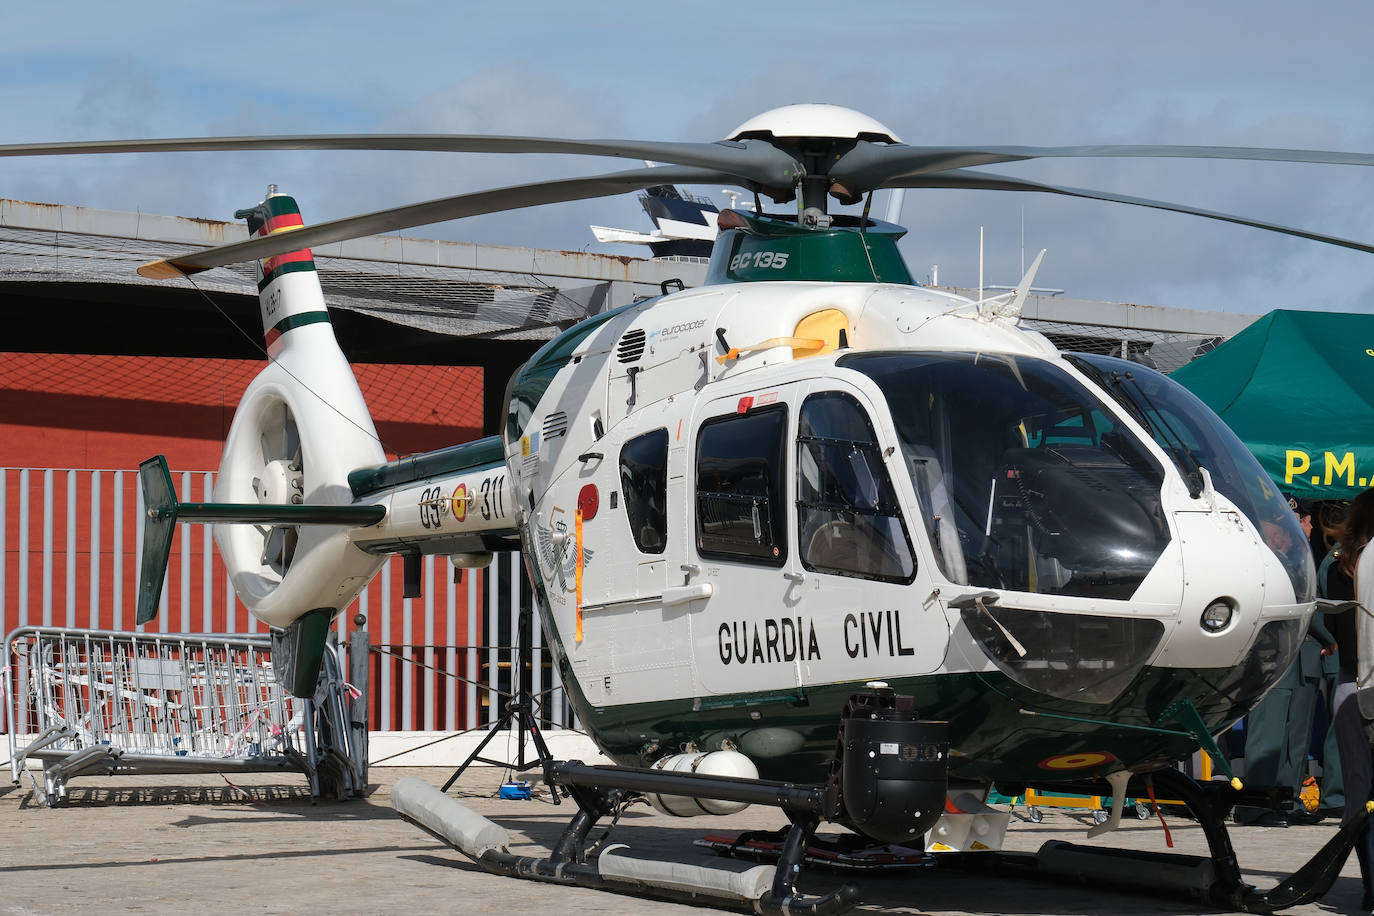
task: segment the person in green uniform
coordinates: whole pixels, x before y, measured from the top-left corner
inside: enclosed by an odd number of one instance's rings
[[[1338,650],[1324,657],[1324,675],[1329,724],[1323,741],[1319,810],[1325,816],[1341,816],[1344,806],[1342,770],[1335,732],[1335,712],[1339,684],[1355,682],[1357,652],[1356,613],[1349,611],[1324,616],[1323,623],[1335,640]],[[1317,596],[1336,603],[1355,600],[1353,576],[1343,570],[1340,561],[1343,549],[1340,539],[1350,507],[1349,501],[1326,501],[1319,504],[1315,512],[1314,555],[1324,553],[1324,559],[1318,564]]]
[[[1334,651],[1335,641],[1314,614],[1313,622],[1294,662],[1282,678],[1246,719],[1245,754],[1245,780],[1249,785],[1287,787],[1292,789],[1293,799],[1289,807],[1283,811],[1238,805],[1234,815],[1236,824],[1285,828],[1292,824],[1310,824],[1321,820],[1321,815],[1307,811],[1299,796],[1307,770],[1308,753],[1323,679],[1323,652],[1329,647]],[[1308,536],[1311,532],[1310,503],[1290,498],[1290,503]]]

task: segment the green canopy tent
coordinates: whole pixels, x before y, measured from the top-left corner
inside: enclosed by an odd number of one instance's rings
[[[1209,353],[1173,372],[1171,377],[1198,396],[1234,430],[1285,494],[1308,499],[1349,499],[1374,483],[1374,315],[1286,310],[1274,310]]]

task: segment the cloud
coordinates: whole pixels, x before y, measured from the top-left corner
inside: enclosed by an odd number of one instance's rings
[[[551,3],[439,7],[410,0],[381,6],[341,0],[324,17],[309,5],[254,2],[196,10],[158,0],[129,11],[91,0],[50,8],[20,6],[7,13],[8,52],[0,64],[0,142],[116,136],[306,132],[435,131],[714,140],[759,111],[799,101],[828,101],[865,111],[914,144],[1194,143],[1374,150],[1374,123],[1366,88],[1374,82],[1374,58],[1366,50],[1374,9],[1356,0],[1300,8],[1277,0],[1160,3],[1126,6],[1064,0],[1049,7],[999,0],[941,6],[878,1],[837,16],[833,4],[799,0],[784,7],[703,0],[689,12],[616,0],[589,17],[584,8]],[[1014,283],[1020,270],[1022,214],[1027,251],[1050,248],[1039,282],[1083,297],[1259,312],[1286,303],[1373,310],[1371,257],[1182,216],[1029,194],[908,192],[904,249],[918,276],[938,262],[942,282],[977,283],[977,228],[985,226],[988,280]],[[270,181],[295,194],[312,222],[475,189],[623,168],[626,161],[568,157],[336,153],[258,153],[0,161],[0,196],[220,218],[258,198]],[[1374,170],[1273,164],[1077,160],[1006,165],[1009,174],[1202,206],[1372,241]],[[631,194],[488,217],[423,230],[421,234],[557,248],[591,247],[588,222],[648,228]]]

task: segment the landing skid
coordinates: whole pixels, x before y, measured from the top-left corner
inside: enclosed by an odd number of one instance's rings
[[[1157,793],[1183,800],[1204,831],[1211,856],[1197,856],[1085,846],[1052,840],[1035,853],[1001,851],[928,853],[900,846],[876,845],[852,834],[815,838],[802,855],[806,865],[838,871],[878,873],[915,872],[934,867],[1081,883],[1155,894],[1181,895],[1228,910],[1252,913],[1274,913],[1317,900],[1330,889],[1363,830],[1367,814],[1357,822],[1342,828],[1299,870],[1264,893],[1244,883],[1223,817],[1235,802],[1234,793],[1225,783],[1198,783],[1173,770],[1152,774]],[[750,831],[745,833],[708,835],[694,844],[723,856],[763,862],[777,861],[784,831]]]
[[[419,779],[398,781],[391,796],[398,814],[455,848],[489,872],[548,883],[587,887],[670,901],[748,910],[769,916],[837,916],[860,902],[859,889],[849,882],[822,896],[804,895],[797,886],[803,867],[822,867],[851,872],[917,871],[933,867],[986,871],[1186,897],[1229,911],[1272,913],[1314,901],[1329,890],[1365,826],[1368,814],[1341,830],[1298,871],[1264,893],[1244,882],[1223,818],[1234,803],[1259,799],[1220,782],[1199,783],[1171,769],[1130,780],[1130,794],[1150,792],[1182,801],[1202,828],[1210,855],[1200,856],[1092,847],[1056,841],[1045,843],[1038,852],[946,852],[931,854],[898,845],[877,846],[857,836],[815,837],[818,824],[832,813],[826,787],[645,769],[588,766],[577,762],[547,762],[543,778],[557,792],[563,790],[579,809],[547,857],[514,855],[505,830]],[[789,823],[782,830],[707,838],[699,843],[724,856],[766,863],[740,869],[633,858],[622,847],[589,840],[597,823],[609,817],[612,827],[631,800],[650,794],[683,795],[781,808]],[[1102,786],[1086,783],[1055,788],[1098,794]]]
[[[587,766],[577,762],[552,762],[545,767],[545,780],[557,791],[565,788],[579,809],[546,858],[514,855],[508,851],[509,839],[504,830],[421,780],[407,777],[392,788],[392,802],[399,815],[467,855],[488,872],[549,883],[587,887],[683,903],[745,909],[767,916],[839,916],[860,902],[858,889],[848,883],[823,896],[804,895],[797,886],[806,850],[819,824],[825,804],[825,787],[627,768]],[[745,871],[634,858],[615,845],[598,850],[589,840],[592,829],[604,817],[615,816],[637,795],[649,793],[686,794],[698,797],[780,807],[789,820],[773,864],[756,866]]]
[[[1269,891],[1261,892],[1243,882],[1240,871],[1224,820],[1225,815],[1236,802],[1236,792],[1223,782],[1200,783],[1173,769],[1165,769],[1150,776],[1161,794],[1181,799],[1196,816],[1207,841],[1216,879],[1208,889],[1206,899],[1218,905],[1252,913],[1270,913],[1315,901],[1329,891],[1352,849],[1362,836],[1369,817],[1368,811],[1362,812],[1354,822],[1342,828],[1304,865]]]

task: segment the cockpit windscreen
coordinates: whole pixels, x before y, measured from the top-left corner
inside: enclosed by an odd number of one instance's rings
[[[1298,602],[1310,601],[1315,597],[1313,564],[1307,540],[1294,513],[1257,460],[1234,433],[1203,402],[1185,388],[1152,369],[1118,358],[1086,354],[1068,354],[1065,358],[1100,385],[1143,425],[1173,460],[1196,496],[1201,493],[1201,468],[1206,468],[1214,487],[1250,519],[1286,568]]]
[[[838,364],[870,376],[885,394],[937,562],[944,576],[955,583],[1036,593],[1123,599],[1130,597],[1158,559],[1170,537],[1161,502],[1163,470],[1139,439],[1126,428],[1076,379],[1046,360],[1005,354],[901,352],[847,355]]]

